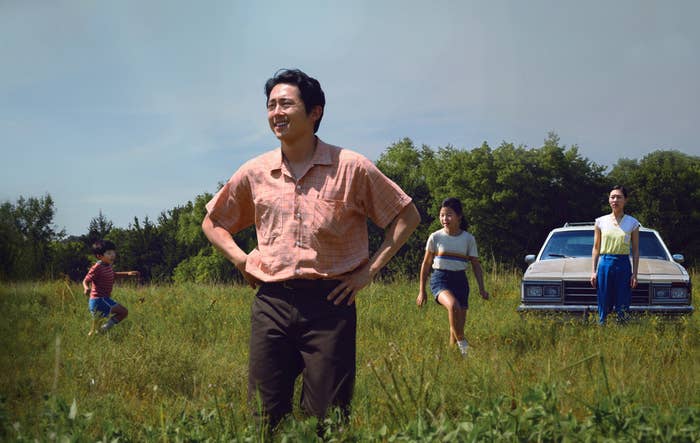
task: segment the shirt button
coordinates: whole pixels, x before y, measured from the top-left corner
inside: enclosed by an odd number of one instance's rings
[[[302,272],[298,269],[296,269],[295,272],[296,275],[298,275]]]
[[[301,246],[301,242],[300,241],[296,241],[295,244],[298,248],[299,247]]]
[[[297,218],[300,219],[301,219],[301,214],[299,211],[296,215]]]

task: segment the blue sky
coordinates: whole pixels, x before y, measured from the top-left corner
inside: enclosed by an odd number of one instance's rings
[[[435,148],[448,145],[471,150],[485,141],[495,148],[503,141],[539,148],[550,130],[558,133],[564,145],[578,145],[582,156],[609,167],[622,157],[639,159],[656,149],[673,149],[700,156],[700,27],[700,2],[692,1],[363,1],[112,1],[72,0],[34,1],[0,0],[0,202],[51,193],[56,205],[55,225],[71,234],[83,234],[99,210],[117,226],[127,227],[134,217],[156,219],[161,212],[185,203],[203,192],[211,192],[248,158],[278,146],[267,125],[263,84],[278,68],[297,67],[320,80],[328,100],[319,136],[328,142],[357,150],[375,161],[385,148],[404,137]]]

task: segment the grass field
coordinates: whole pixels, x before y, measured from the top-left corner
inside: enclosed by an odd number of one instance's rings
[[[325,439],[339,441],[613,441],[700,441],[700,314],[672,322],[648,316],[623,327],[611,324],[604,327],[566,319],[521,318],[515,310],[519,302],[520,272],[499,269],[487,273],[487,289],[497,297],[487,302],[472,294],[466,329],[471,355],[463,360],[456,349],[447,347],[448,332],[446,312],[432,301],[420,311],[415,305],[417,282],[375,283],[358,296],[358,374],[350,422],[344,425],[331,414],[325,424]],[[129,308],[129,318],[106,335],[87,337],[90,320],[81,286],[62,282],[0,284],[0,306],[5,319],[1,325],[0,440],[119,441],[259,441],[246,400],[249,313],[253,290],[241,287],[193,285],[166,286],[116,286],[113,297]],[[317,423],[298,412],[271,438],[276,441],[314,441],[317,437]]]

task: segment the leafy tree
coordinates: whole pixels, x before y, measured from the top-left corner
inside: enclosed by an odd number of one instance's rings
[[[14,206],[9,202],[5,202],[0,207],[0,279],[16,279],[18,270],[16,265],[19,259],[24,242],[15,222]]]
[[[433,197],[433,212],[437,214],[441,200],[450,196],[458,197],[462,201],[469,231],[477,238],[482,256],[493,256],[496,260],[511,264],[520,263],[520,259],[525,253],[535,251],[552,228],[570,221],[591,221],[599,208],[598,197],[605,186],[604,168],[581,157],[576,146],[569,148],[559,145],[559,138],[551,132],[542,147],[534,150],[504,142],[494,151],[486,143],[470,151],[456,149],[450,146],[438,150],[431,174],[427,174],[427,181]],[[438,222],[433,222],[433,229],[439,228]]]
[[[89,249],[93,243],[98,240],[105,239],[109,233],[113,228],[113,223],[105,217],[101,210],[100,210],[97,217],[92,218],[89,224],[88,232],[84,238],[84,241]]]
[[[625,211],[639,219],[642,224],[658,230],[673,253],[683,253],[691,266],[698,262],[696,258],[700,253],[700,208],[696,205],[700,198],[700,157],[694,156],[671,150],[659,150],[649,154],[640,161],[625,159],[619,161],[609,174],[611,181],[625,186],[630,190],[629,200]]]
[[[162,260],[162,248],[156,227],[147,216],[142,223],[139,221],[138,217],[134,217],[134,222],[129,225],[129,229],[112,228],[107,238],[116,244],[118,254],[116,263],[119,269],[126,270],[135,270],[139,271],[143,280],[147,281],[151,280],[153,268],[159,264]]]
[[[432,164],[433,152],[425,145],[419,150],[409,138],[404,138],[387,148],[377,161],[376,165],[384,174],[395,182],[411,197],[421,216],[421,224],[395,256],[382,271],[382,276],[393,275],[408,276],[418,274],[424,253],[424,247],[433,217],[428,210],[432,205],[432,196],[426,178],[426,171],[424,167]],[[368,222],[370,249],[374,253],[383,240],[384,232],[372,223]]]
[[[48,276],[52,278],[57,278],[65,276],[74,281],[79,281],[83,279],[89,269],[91,262],[88,258],[84,243],[77,241],[53,241],[50,245],[52,258],[51,267]]]
[[[174,270],[173,279],[176,283],[192,282],[199,283],[226,283],[236,281],[241,282],[242,278],[236,268],[211,246],[200,250],[196,256],[190,257],[180,263]]]
[[[57,230],[53,223],[53,218],[55,214],[54,202],[49,193],[42,197],[20,197],[14,205],[8,202],[4,203],[0,210],[0,236],[2,236],[2,252],[0,252],[0,258],[4,263],[3,271],[9,278],[16,279],[41,278],[48,272],[51,261],[51,255],[50,242],[66,235],[62,230]]]

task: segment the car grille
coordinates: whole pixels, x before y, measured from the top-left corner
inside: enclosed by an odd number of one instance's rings
[[[590,281],[564,281],[564,304],[579,305],[597,305],[597,293],[595,288],[591,287]],[[638,284],[636,288],[632,290],[632,294],[631,305],[648,305],[650,300],[649,283]]]

